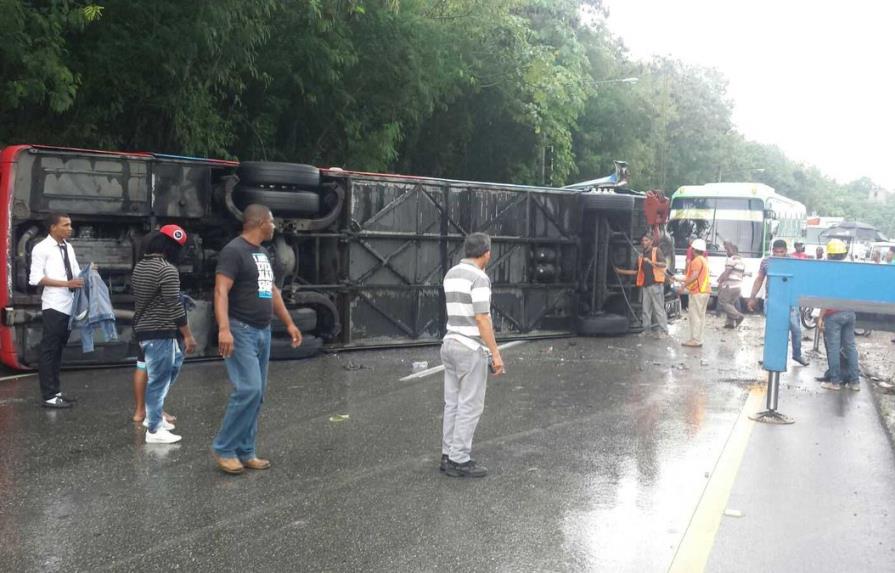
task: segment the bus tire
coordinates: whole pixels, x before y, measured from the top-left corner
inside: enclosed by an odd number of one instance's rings
[[[316,334],[327,342],[334,340],[341,331],[341,326],[338,309],[333,301],[326,295],[312,291],[300,291],[292,296],[292,302],[303,307],[309,307],[316,311],[317,315],[317,323]]]
[[[319,194],[312,191],[279,191],[240,184],[234,191],[234,202],[241,210],[253,203],[261,204],[267,207],[277,216],[288,215],[314,215],[319,212],[321,203]]]
[[[317,326],[317,313],[314,309],[308,308],[299,308],[295,309],[289,309],[289,313],[292,319],[295,324],[303,334],[311,332],[315,330]],[[287,333],[286,325],[277,319],[272,322],[272,332],[274,335]]]
[[[290,338],[271,337],[270,354],[271,360],[292,360],[312,357],[317,354],[322,350],[323,342],[320,338],[311,335],[303,336],[302,344],[296,348],[292,348]]]
[[[629,331],[629,321],[627,316],[607,313],[597,313],[599,314],[584,316],[579,316],[577,320],[577,332],[579,336],[611,336],[625,334]]]
[[[633,314],[633,310],[629,308],[629,304],[621,293],[608,296],[603,302],[601,310],[603,313],[624,316],[629,316],[629,313]]]
[[[310,165],[289,163],[248,161],[240,163],[237,169],[237,175],[242,183],[251,186],[264,185],[279,186],[295,186],[307,189],[317,189],[320,185],[320,173],[318,168]]]
[[[625,195],[613,193],[605,193],[595,192],[591,193],[581,193],[583,210],[633,211],[634,206],[634,197],[630,195]]]

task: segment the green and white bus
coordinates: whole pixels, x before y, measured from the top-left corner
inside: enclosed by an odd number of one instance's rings
[[[785,239],[790,250],[796,241],[801,241],[806,224],[806,209],[803,204],[778,194],[769,186],[758,183],[712,183],[703,185],[681,186],[672,197],[669,224],[669,231],[674,241],[677,269],[683,273],[687,248],[691,239],[702,238],[706,241],[713,294],[717,294],[717,279],[723,271],[726,256],[723,243],[729,240],[737,246],[746,268],[741,292],[744,297],[749,296],[762,257],[769,255],[773,240]]]

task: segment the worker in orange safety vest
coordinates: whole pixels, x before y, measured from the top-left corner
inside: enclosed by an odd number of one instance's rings
[[[701,347],[703,343],[703,331],[707,306],[711,292],[708,262],[705,255],[707,249],[706,242],[702,239],[694,239],[690,245],[694,253],[693,259],[688,263],[685,276],[681,281],[681,285],[678,290],[678,294],[688,294],[689,298],[688,305],[688,317],[690,332],[690,339],[681,344],[686,347]]]
[[[636,276],[636,286],[642,288],[642,305],[641,320],[644,334],[654,330],[658,334],[668,334],[667,317],[664,298],[664,287],[666,279],[666,265],[664,255],[658,247],[654,245],[652,234],[646,233],[641,239],[642,254],[637,258],[637,270],[622,269],[614,266],[615,272],[620,275]]]

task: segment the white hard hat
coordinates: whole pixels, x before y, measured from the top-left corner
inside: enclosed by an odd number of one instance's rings
[[[702,239],[696,239],[692,241],[691,246],[694,250],[704,252],[707,250],[706,242]]]

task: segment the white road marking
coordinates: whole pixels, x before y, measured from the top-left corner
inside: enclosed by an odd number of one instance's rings
[[[444,370],[444,365],[439,365],[407,376],[399,380],[402,381],[406,381],[418,379],[426,377],[430,375],[438,373]],[[499,350],[503,350],[523,344],[528,341],[522,340],[518,340],[516,341],[512,341],[498,346]]]

